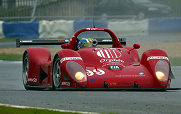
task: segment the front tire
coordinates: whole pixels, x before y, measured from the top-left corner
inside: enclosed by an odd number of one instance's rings
[[[61,73],[60,64],[60,60],[59,56],[56,56],[54,60],[53,67],[53,78],[52,76],[53,84],[53,89],[55,89],[60,88],[61,78]]]

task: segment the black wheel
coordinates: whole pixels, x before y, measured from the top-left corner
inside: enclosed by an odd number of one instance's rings
[[[60,82],[61,84],[60,80],[61,82],[61,75],[60,64],[60,60],[59,56],[56,56],[54,60],[53,67],[53,78],[52,76],[53,82],[53,89],[56,89],[60,87]]]
[[[34,88],[28,87],[27,81],[28,83],[28,79],[29,65],[29,57],[27,52],[25,52],[23,59],[23,70],[22,74],[23,84],[26,90],[31,90]]]

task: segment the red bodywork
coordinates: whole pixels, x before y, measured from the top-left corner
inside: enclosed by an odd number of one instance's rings
[[[60,66],[62,78],[61,79],[60,88],[64,87],[69,88],[106,88],[117,87],[121,88],[130,87],[141,88],[145,87],[152,88],[166,88],[170,86],[170,65],[167,54],[163,50],[157,49],[151,49],[146,51],[142,54],[142,58],[140,59],[136,48],[139,48],[139,44],[132,47],[122,46],[118,40],[116,36],[111,30],[104,28],[85,28],[76,32],[69,43],[62,44],[62,50],[58,51],[55,56],[59,56],[61,62]],[[50,52],[46,48],[36,47],[31,47],[24,52],[28,52],[29,56],[29,65],[28,80],[27,84],[31,86],[35,86],[51,87],[53,86],[52,75],[52,71],[53,67],[54,59],[51,60],[51,56]],[[87,48],[76,50],[76,45],[77,37],[80,33],[86,31],[104,31],[109,33],[112,38],[112,47],[108,48]],[[68,74],[70,74],[67,70],[67,62],[72,61],[79,64],[83,68],[86,73],[87,80],[83,82],[79,82],[77,81]],[[165,80],[161,80],[157,78],[156,73],[156,66],[159,70],[162,64],[160,63],[166,63],[168,66],[166,73],[168,75]],[[159,61],[158,67],[156,65]]]

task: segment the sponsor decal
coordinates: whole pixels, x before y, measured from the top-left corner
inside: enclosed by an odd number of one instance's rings
[[[104,80],[108,80],[108,78],[96,78],[96,80],[100,81]]]
[[[101,58],[100,63],[124,63],[124,61],[120,59],[102,59]]]
[[[82,60],[82,58],[80,57],[66,57],[64,59],[63,57],[60,61],[62,64],[64,61],[71,60]]]
[[[99,75],[104,75],[105,73],[106,72],[100,69],[95,69],[93,70],[86,70],[87,74],[87,76],[93,76],[94,74]]]
[[[144,75],[144,73],[142,72],[138,73],[141,75]]]
[[[97,56],[101,57],[102,58],[120,58],[122,54],[121,53],[120,51],[116,51],[116,49],[103,49],[98,51],[97,52]]]
[[[123,63],[116,62],[112,63],[111,61],[111,63],[107,62],[108,63],[103,63],[102,67],[109,66],[120,66],[125,67]]]
[[[119,84],[120,86],[120,83],[115,82],[111,82],[110,85],[111,86],[117,86]]]
[[[109,83],[111,85],[109,86],[113,86],[126,85],[131,85],[131,82],[113,82]]]
[[[95,81],[95,78],[93,77],[89,77],[90,82],[91,81]]]
[[[120,77],[129,76],[135,77],[133,76],[146,76],[144,74],[140,75],[141,74],[137,75],[116,75],[116,77]]]
[[[70,86],[70,82],[62,82],[61,85],[68,86]]]
[[[26,43],[32,43],[32,40],[27,40],[23,41],[21,41],[19,42]]]
[[[101,63],[103,64],[102,67],[111,65],[112,66],[116,66],[120,65],[124,67],[123,62],[124,64],[124,61],[120,59],[101,59],[100,62]]]
[[[69,40],[58,40],[58,42],[69,42]]]
[[[106,39],[108,40],[102,40],[102,42],[112,42],[112,40],[110,39]]]
[[[119,66],[110,66],[109,65],[108,70],[121,70],[123,69]]]
[[[168,60],[169,61],[168,57],[162,56],[150,56],[152,57],[148,57],[147,60],[148,61],[154,59],[161,59]]]
[[[28,81],[31,82],[37,82],[37,78],[28,78]]]
[[[58,42],[64,42],[66,40],[58,40]]]
[[[121,82],[121,85],[131,85],[131,82]]]
[[[103,30],[105,29],[101,29],[99,28],[100,29],[94,28],[85,28],[88,30]]]

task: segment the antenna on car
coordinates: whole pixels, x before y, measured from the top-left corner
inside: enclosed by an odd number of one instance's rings
[[[95,0],[93,0],[93,10],[92,8],[93,14],[93,28],[97,28],[95,26],[94,20],[95,16],[94,16],[95,4]]]

